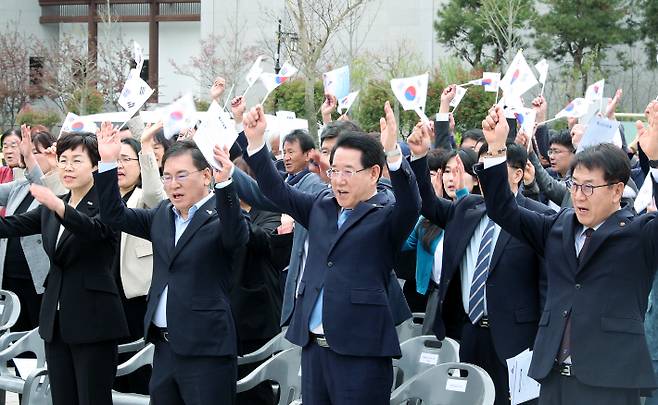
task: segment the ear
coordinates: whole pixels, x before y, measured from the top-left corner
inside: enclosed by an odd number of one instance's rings
[[[625,185],[621,182],[617,182],[613,187],[613,201],[616,205],[616,203],[620,203],[623,196],[623,191],[624,193]]]
[[[524,174],[524,170],[516,168],[514,168],[514,172],[513,179],[514,184],[518,184],[523,178]]]
[[[374,184],[375,182],[376,184],[381,176],[382,170],[381,166],[377,165],[372,166],[370,171],[371,179],[374,180]]]
[[[206,168],[203,170],[204,184],[206,186],[210,186],[212,180],[211,180],[213,176],[212,171],[212,169]]]

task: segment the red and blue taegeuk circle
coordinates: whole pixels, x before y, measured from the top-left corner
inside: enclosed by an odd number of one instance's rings
[[[409,101],[411,101],[415,99],[417,94],[417,91],[415,87],[413,86],[408,86],[404,93],[405,98]]]

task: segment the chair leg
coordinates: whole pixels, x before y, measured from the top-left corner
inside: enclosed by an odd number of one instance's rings
[[[0,390],[0,405],[5,405],[6,403],[6,395],[7,395],[6,391],[2,390]]]

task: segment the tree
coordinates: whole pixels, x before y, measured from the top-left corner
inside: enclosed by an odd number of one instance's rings
[[[29,49],[28,45],[33,39],[19,32],[16,24],[10,25],[8,30],[0,34],[0,78],[0,124],[6,124],[12,126],[16,124],[16,116],[22,106],[29,101],[31,92],[30,85],[29,58]]]
[[[642,37],[645,41],[645,48],[647,52],[650,66],[655,67],[657,63],[658,43],[658,30],[655,29],[658,27],[658,3],[654,0],[641,0],[639,9],[640,8],[644,10],[644,16],[640,28]]]
[[[317,128],[313,124],[315,120],[316,105],[314,101],[315,93],[314,83],[320,72],[319,63],[327,51],[328,42],[347,22],[348,18],[371,0],[285,0],[286,9],[296,28],[299,38],[299,43],[295,53],[299,67],[305,79],[305,104],[306,118],[309,123],[309,131],[312,137],[317,138]]]
[[[498,49],[502,54],[505,61],[509,64],[515,55],[517,50],[525,46],[524,38],[530,28],[536,16],[535,10],[533,6],[533,0],[482,0],[481,12],[480,14],[486,25]]]
[[[572,72],[581,84],[580,94],[584,94],[589,82],[589,75],[591,70],[602,71],[602,63],[607,51],[614,46],[624,44],[632,44],[637,37],[637,31],[630,26],[626,18],[628,9],[632,0],[546,0],[550,10],[538,18],[535,25],[536,35],[535,45],[542,55],[565,63],[572,64]]]

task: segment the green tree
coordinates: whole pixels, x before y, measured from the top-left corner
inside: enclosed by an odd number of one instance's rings
[[[550,10],[538,18],[535,27],[536,32],[535,45],[543,56],[565,63],[572,63],[572,75],[580,81],[582,89],[579,93],[584,94],[590,79],[590,71],[601,72],[603,60],[607,50],[616,45],[631,44],[637,39],[637,32],[627,18],[628,10],[633,0],[546,0]]]
[[[644,10],[644,17],[640,24],[641,35],[645,40],[645,47],[648,54],[649,65],[654,68],[657,64],[658,42],[658,30],[655,29],[658,27],[658,2],[655,0],[641,0],[639,8]]]

